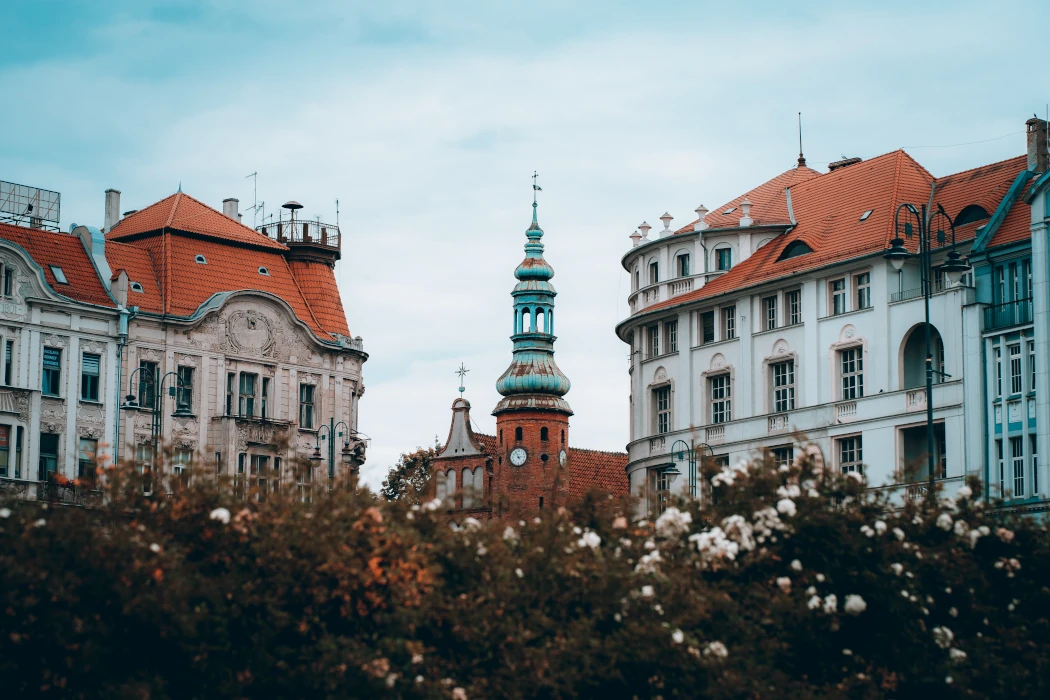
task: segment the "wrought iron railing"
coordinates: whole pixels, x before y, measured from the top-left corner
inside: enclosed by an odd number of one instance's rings
[[[995,330],[1032,322],[1033,315],[1032,298],[1026,298],[984,308],[984,330]]]
[[[338,226],[310,220],[285,220],[261,225],[256,229],[273,240],[286,244],[312,244],[324,246],[335,249],[341,249],[341,235]]]

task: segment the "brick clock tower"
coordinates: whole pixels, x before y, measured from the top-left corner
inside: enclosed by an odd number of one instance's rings
[[[570,389],[570,382],[557,366],[554,359],[554,299],[556,292],[550,281],[555,272],[543,257],[542,230],[537,221],[537,204],[534,195],[532,223],[526,231],[525,258],[514,272],[518,282],[512,292],[514,316],[513,357],[510,365],[497,382],[496,389],[503,397],[493,411],[497,424],[496,461],[494,472],[495,492],[503,496],[514,511],[533,512],[564,502],[568,486],[569,451],[569,418],[573,413],[564,396]]]

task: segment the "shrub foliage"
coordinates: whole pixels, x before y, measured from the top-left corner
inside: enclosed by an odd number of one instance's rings
[[[713,502],[706,508],[670,508],[654,523],[629,521],[626,504],[593,495],[572,510],[486,524],[458,518],[429,503],[382,502],[344,485],[305,504],[294,491],[234,498],[232,491],[202,477],[168,495],[145,498],[124,469],[108,470],[106,505],[87,509],[18,501],[0,503],[0,583],[4,620],[0,644],[0,685],[6,696],[143,697],[669,698],[674,697],[1050,697],[1050,539],[1043,524],[993,512],[972,497],[948,502],[934,498],[895,509],[851,479],[816,475],[804,461],[782,472],[767,464],[738,465],[714,476]]]

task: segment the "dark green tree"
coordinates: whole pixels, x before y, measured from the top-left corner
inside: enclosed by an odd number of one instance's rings
[[[389,470],[388,476],[383,482],[380,493],[386,501],[402,501],[410,504],[419,503],[425,493],[430,477],[430,470],[433,460],[437,455],[436,446],[427,448],[418,448],[414,451],[402,454],[397,464]]]

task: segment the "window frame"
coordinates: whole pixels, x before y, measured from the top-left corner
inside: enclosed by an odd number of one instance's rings
[[[156,385],[159,372],[159,363],[149,360],[144,360],[140,359],[138,370],[153,368],[151,372],[138,371],[138,395],[140,408],[147,410],[152,410],[155,404],[157,387]],[[143,377],[148,377],[148,380],[144,381]]]
[[[647,357],[650,358],[658,357],[660,354],[660,332],[659,323],[648,326],[646,332],[647,345]]]
[[[848,311],[847,303],[848,297],[848,285],[845,277],[828,280],[829,308],[829,316],[835,316],[842,315]]]
[[[1012,498],[1023,498],[1025,495],[1025,473],[1026,461],[1024,453],[1024,441],[1023,436],[1016,435],[1010,437],[1011,467],[1011,482],[1012,486],[1011,495]]]
[[[257,381],[259,377],[258,373],[248,372],[240,372],[238,384],[238,417],[256,417],[254,413],[258,388]]]
[[[666,384],[652,388],[654,425],[653,426],[654,434],[659,435],[664,435],[672,431],[673,406],[672,399],[672,392],[670,384]]]
[[[800,325],[802,322],[801,297],[801,289],[795,289],[785,292],[785,309],[788,314],[788,321],[787,325],[791,326]]]
[[[316,430],[316,387],[311,383],[299,382],[299,425],[300,429],[311,430]]]
[[[871,299],[871,275],[870,270],[853,274],[854,296],[856,303],[855,310],[862,310],[872,308]]]
[[[699,311],[699,322],[698,333],[702,346],[717,341],[715,322],[715,310]],[[710,319],[710,324],[706,323]]]
[[[690,276],[690,253],[681,253],[675,256],[676,264],[676,270],[678,278],[682,278]]]
[[[714,249],[716,261],[715,259],[715,270],[721,272],[732,270],[732,248],[728,246]]]
[[[57,397],[61,397],[62,380],[61,376],[62,372],[62,362],[64,355],[63,348],[56,348],[45,346],[41,356],[41,393],[46,396]],[[57,354],[57,360],[54,366],[48,366],[47,361],[49,351]]]
[[[763,332],[777,329],[778,313],[778,296],[776,294],[768,296],[762,297],[761,301],[762,307]]]
[[[81,362],[80,402],[100,403],[101,355],[96,353],[81,353]],[[95,370],[93,374],[88,371],[88,358],[94,358]]]
[[[783,413],[794,410],[796,405],[795,399],[796,383],[794,358],[770,363],[770,383],[772,390],[772,407],[774,413]]]
[[[664,327],[667,344],[668,353],[674,353],[678,352],[678,339],[677,335],[678,323],[677,319],[664,322]]]
[[[659,273],[659,261],[651,261],[648,265],[648,286],[659,284],[660,280]]]
[[[857,434],[835,438],[835,454],[839,472],[843,474],[854,473],[864,474],[863,463],[863,441],[862,434]]]
[[[723,424],[732,421],[732,377],[730,372],[721,372],[716,374],[708,375],[707,379],[709,414],[709,423],[714,424]]]
[[[176,368],[176,409],[183,405],[192,411],[193,407],[193,384],[195,377],[195,367],[190,365],[178,365]],[[186,375],[188,372],[188,382]]]
[[[1010,395],[1013,396],[1021,394],[1023,389],[1023,377],[1021,355],[1021,343],[1009,343],[1007,346],[1009,362],[1010,376]]]
[[[723,339],[730,340],[736,338],[736,305],[729,305],[721,308]]]
[[[863,361],[864,349],[862,345],[853,345],[837,349],[839,384],[839,401],[853,401],[864,397],[864,372]],[[852,355],[852,360],[848,366],[847,355]],[[853,369],[846,369],[849,365]]]
[[[5,386],[13,386],[14,372],[14,339],[5,339],[4,350],[4,382]]]

